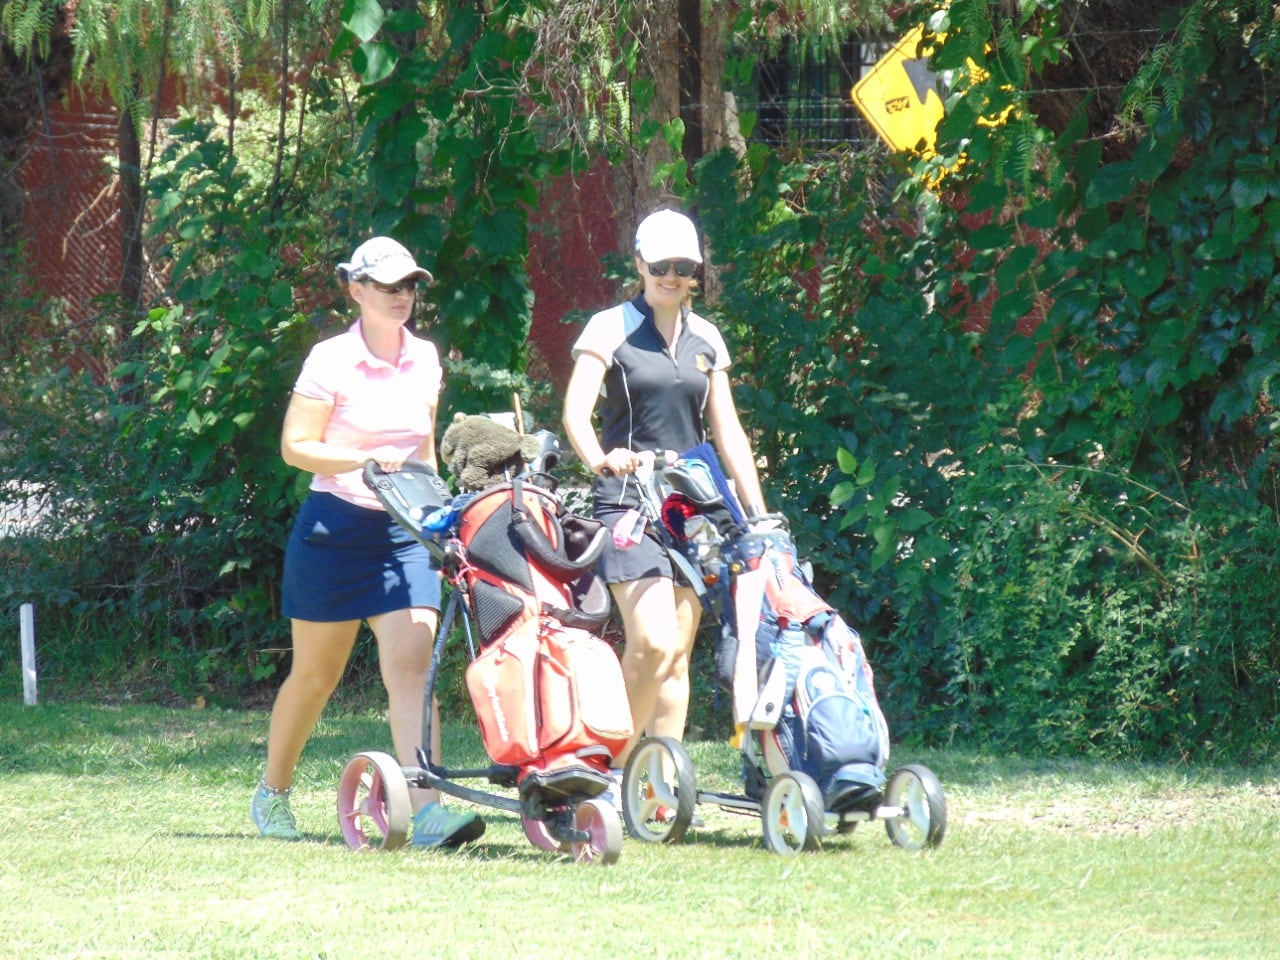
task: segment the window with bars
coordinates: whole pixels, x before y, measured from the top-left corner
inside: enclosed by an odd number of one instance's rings
[[[739,110],[756,110],[757,120],[751,139],[773,146],[789,145],[819,152],[875,139],[875,135],[850,98],[850,92],[861,76],[877,62],[887,48],[886,43],[850,38],[841,43],[837,51],[822,55],[803,43],[788,38],[783,40],[776,54],[760,60],[754,74],[751,87],[737,94]]]

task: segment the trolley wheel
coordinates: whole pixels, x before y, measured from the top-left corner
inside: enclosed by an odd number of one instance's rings
[[[404,846],[411,828],[412,810],[406,777],[396,759],[385,753],[372,751],[355,755],[344,767],[338,786],[337,809],[340,829],[349,847],[356,850],[380,849],[391,850]]]
[[[697,796],[696,775],[692,762],[680,742],[670,737],[642,738],[634,748],[625,767],[622,785],[622,812],[627,829],[632,836],[643,841],[674,843],[682,839],[693,819]]]
[[[902,808],[902,814],[885,820],[888,837],[896,845],[911,852],[938,846],[944,838],[947,820],[945,796],[940,782],[929,768],[918,764],[907,764],[895,771],[889,779],[884,796],[885,805]]]
[[[597,797],[583,801],[574,810],[574,824],[577,829],[586,832],[590,840],[570,843],[571,851],[576,861],[583,863],[598,863],[602,865],[610,865],[617,861],[623,847],[623,829],[617,811],[609,801]]]
[[[800,771],[787,771],[774,777],[765,791],[761,811],[764,838],[767,848],[776,853],[786,855],[819,849],[825,828],[825,813],[822,792],[812,777]]]
[[[521,814],[521,822],[526,838],[536,847],[554,853],[568,852],[568,845],[554,837],[546,820],[534,819]]]

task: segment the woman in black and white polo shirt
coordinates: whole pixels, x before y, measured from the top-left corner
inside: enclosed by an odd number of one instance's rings
[[[687,215],[664,209],[643,219],[636,232],[635,265],[644,289],[633,299],[593,315],[573,347],[575,363],[565,399],[563,422],[570,443],[593,474],[594,515],[611,527],[640,502],[635,475],[642,450],[686,451],[711,437],[748,516],[766,513],[752,450],[733,402],[728,374],[730,359],[720,331],[689,307],[695,271],[703,261],[696,229]],[[610,544],[600,562],[600,574],[609,585],[623,622],[626,643],[622,661],[636,735],[683,737],[689,703],[689,660],[702,609],[693,590],[676,582],[664,548],[648,536],[625,550]],[[614,765],[623,766],[631,744]]]

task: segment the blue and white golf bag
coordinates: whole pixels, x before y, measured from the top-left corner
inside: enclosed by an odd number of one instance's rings
[[[790,770],[811,775],[822,791],[826,811],[836,813],[876,807],[881,797],[889,753],[887,725],[875,695],[872,672],[859,635],[818,595],[800,564],[784,520],[778,515],[747,520],[709,445],[705,444],[686,453],[663,473],[673,492],[663,501],[662,520],[671,549],[680,553],[700,574],[686,577],[719,615],[721,631],[717,649],[717,680],[732,695],[734,720],[744,755],[744,777],[748,794],[756,797],[770,777]]]
[[[748,788],[762,780],[787,770],[799,770],[811,776],[822,790],[825,808],[832,813],[874,807],[881,799],[889,750],[888,728],[875,695],[872,672],[858,635],[815,591],[798,565],[792,540],[783,528],[759,533],[747,533],[721,544],[721,557],[729,574],[730,600],[723,609],[718,661],[719,680],[733,695],[735,725],[745,731],[743,749],[748,762]]]

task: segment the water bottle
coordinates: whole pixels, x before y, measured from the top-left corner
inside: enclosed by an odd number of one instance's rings
[[[455,512],[452,507],[446,506],[437,509],[427,516],[423,523],[424,529],[437,533],[447,530],[453,522]]]

